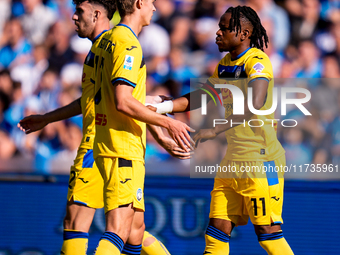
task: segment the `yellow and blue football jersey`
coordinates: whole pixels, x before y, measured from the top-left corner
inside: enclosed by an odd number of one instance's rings
[[[92,74],[92,80],[95,84],[95,117],[96,133],[94,145],[94,157],[114,157],[123,158],[129,160],[139,160],[144,161],[146,142],[146,124],[127,116],[116,109],[114,84],[118,81],[123,81],[133,87],[133,91],[132,96],[143,104],[145,103],[146,87],[145,88],[146,76],[146,68],[143,57],[141,46],[135,33],[127,26],[123,24],[119,24],[104,34],[99,43],[95,53],[95,70]]]
[[[273,113],[268,115],[253,115],[250,120],[235,127],[230,129],[225,132],[228,144],[228,149],[226,155],[227,160],[239,161],[248,160],[265,161],[269,161],[277,158],[284,154],[284,150],[277,138],[276,132],[277,124]],[[213,75],[209,79],[209,84],[226,83],[220,79],[228,79],[228,83],[236,86],[241,89],[246,98],[248,91],[248,84],[257,79],[266,79],[269,83],[266,100],[264,106],[259,110],[267,110],[271,108],[273,101],[273,90],[274,84],[272,66],[268,56],[262,51],[256,48],[248,48],[246,51],[239,55],[236,59],[232,59],[230,54],[227,54],[218,64]],[[233,95],[229,89],[223,88],[221,89],[223,102],[225,109],[225,118],[229,117],[233,112]]]
[[[83,138],[80,145],[80,148],[91,149],[93,148],[93,145],[95,133],[95,123],[94,119],[95,115],[94,102],[94,84],[90,80],[91,76],[94,66],[94,51],[103,35],[107,30],[105,30],[96,37],[93,41],[92,47],[87,56],[84,62],[83,68],[82,83],[82,90],[81,105],[83,117]]]

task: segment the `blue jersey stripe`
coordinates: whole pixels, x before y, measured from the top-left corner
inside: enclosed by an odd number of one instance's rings
[[[91,149],[89,149],[84,156],[83,161],[82,167],[85,168],[92,168],[93,166],[94,161],[93,154],[93,150]]]
[[[267,170],[266,173],[268,184],[270,186],[274,185],[279,184],[278,175],[276,171],[275,170],[275,162],[273,161],[268,161],[263,163]]]

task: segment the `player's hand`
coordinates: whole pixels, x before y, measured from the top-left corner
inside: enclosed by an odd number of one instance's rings
[[[183,160],[186,159],[190,159],[192,153],[194,152],[188,152],[179,147],[175,142],[175,141],[170,138],[166,137],[163,137],[161,141],[161,146],[172,156]]]
[[[43,115],[30,115],[21,120],[17,125],[19,129],[20,129],[27,134],[40,130],[45,127],[48,123]]]
[[[201,129],[193,138],[195,145],[195,149],[196,147],[197,149],[198,143],[202,142],[201,143],[211,139],[214,139],[217,135],[214,129]]]
[[[162,95],[157,95],[159,96],[146,96],[145,103],[148,104],[156,104],[161,103],[168,100],[172,100],[174,98]]]
[[[171,137],[180,147],[181,148],[187,152],[194,149],[194,142],[190,136],[188,132],[195,132],[195,130],[191,128],[183,122],[169,118],[170,121],[167,129],[169,134]]]

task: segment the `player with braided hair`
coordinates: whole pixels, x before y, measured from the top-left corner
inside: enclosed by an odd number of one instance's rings
[[[281,228],[282,221],[283,189],[283,173],[277,172],[263,173],[259,175],[255,173],[245,173],[244,168],[252,169],[264,166],[273,168],[285,166],[285,152],[276,136],[276,121],[273,113],[268,115],[262,115],[251,113],[247,103],[248,87],[252,87],[252,97],[253,107],[257,110],[267,110],[271,108],[273,99],[273,73],[270,60],[263,50],[268,43],[268,36],[256,12],[248,6],[229,7],[226,12],[220,18],[216,41],[220,52],[229,52],[218,64],[213,75],[209,79],[206,84],[214,88],[214,84],[226,83],[225,79],[233,79],[226,81],[242,91],[244,96],[244,115],[233,115],[234,104],[232,92],[228,89],[221,89],[225,111],[226,124],[221,124],[209,129],[201,129],[194,137],[194,142],[198,144],[208,139],[214,139],[220,132],[225,132],[228,144],[227,152],[220,165],[238,170],[230,173],[217,173],[213,189],[211,193],[210,220],[205,236],[206,246],[204,254],[221,255],[229,254],[229,242],[231,231],[235,226],[247,224],[249,217],[253,224],[260,244],[270,255],[292,255],[293,252],[283,236]],[[172,112],[181,112],[200,107],[202,103],[198,100],[205,91],[197,90],[181,97],[173,101]],[[256,123],[265,123],[261,126],[248,125],[252,121]],[[266,119],[272,119],[274,123],[269,123]]]

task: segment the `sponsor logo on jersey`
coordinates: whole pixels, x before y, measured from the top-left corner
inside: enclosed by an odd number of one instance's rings
[[[119,181],[123,184],[124,184],[130,180],[132,180],[130,178],[126,178],[125,181]]]
[[[242,68],[240,65],[236,70],[235,74],[235,78],[238,79],[240,76],[242,69]]]
[[[124,64],[123,68],[128,70],[132,70],[133,63],[134,59],[134,57],[129,55],[126,55],[125,58]]]
[[[263,69],[265,68],[264,65],[258,62],[253,66],[253,68],[254,70],[259,73],[262,72]]]
[[[143,193],[141,188],[140,187],[137,191],[137,200],[140,201],[141,201],[142,197],[143,197]]]
[[[79,178],[82,182],[86,184],[87,183],[90,181],[85,181],[84,178]]]
[[[137,46],[131,46],[130,48],[126,48],[126,50],[130,51],[135,48],[137,48]]]

